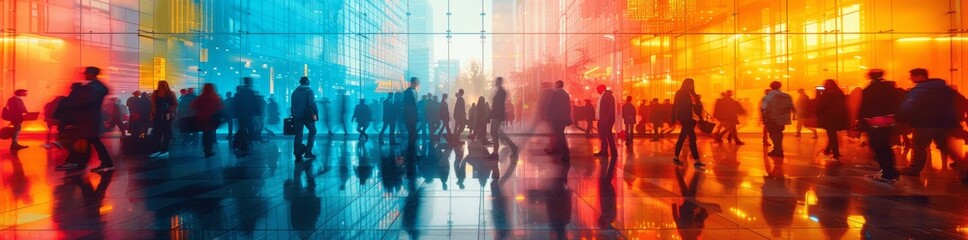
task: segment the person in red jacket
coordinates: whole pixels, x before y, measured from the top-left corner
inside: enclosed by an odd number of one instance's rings
[[[4,119],[9,121],[13,127],[14,130],[10,147],[11,150],[19,150],[27,147],[18,143],[18,136],[22,129],[22,124],[24,120],[24,116],[27,112],[26,106],[22,98],[27,96],[27,90],[23,89],[18,89],[11,98],[9,98],[5,107],[4,115]]]

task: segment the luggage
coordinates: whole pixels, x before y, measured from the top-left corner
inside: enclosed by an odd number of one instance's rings
[[[290,118],[285,118],[283,121],[283,134],[286,135],[295,135],[296,131],[292,117],[288,117]]]
[[[121,138],[121,142],[122,154],[127,155],[140,155],[149,154],[157,151],[160,145],[160,141],[156,138],[148,136],[125,136]]]

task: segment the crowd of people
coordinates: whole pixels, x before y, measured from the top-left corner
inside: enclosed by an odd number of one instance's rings
[[[504,87],[505,78],[495,77],[489,97],[481,96],[468,107],[463,88],[453,94],[419,94],[420,79],[412,78],[406,91],[387,93],[386,97],[368,102],[361,98],[347,118],[349,94],[338,94],[336,106],[326,97],[317,98],[308,78],[303,76],[290,96],[289,117],[284,122],[274,96],[264,97],[255,90],[251,78],[243,78],[242,84],[221,97],[213,84],[205,84],[198,96],[193,88],[181,89],[177,96],[167,81],[160,81],[152,92],[135,91],[123,102],[117,98],[106,98],[109,89],[98,79],[100,69],[88,66],[84,73],[86,82],[73,84],[68,95],[56,98],[44,107],[44,117],[50,129],[57,129],[54,141],[48,131],[46,148],[62,148],[69,152],[67,159],[56,169],[72,171],[86,168],[92,146],[101,161],[95,172],[112,170],[114,165],[99,135],[116,127],[120,131],[124,151],[147,153],[150,158],[166,158],[172,144],[197,145],[200,132],[204,157],[215,156],[216,130],[226,124],[232,148],[239,157],[246,157],[254,142],[268,141],[263,135],[274,136],[278,130],[294,137],[293,152],[296,161],[314,158],[313,150],[319,120],[331,136],[335,125],[341,126],[346,136],[348,122],[353,122],[360,141],[369,141],[371,123],[379,144],[397,145],[403,136],[409,148],[422,134],[432,141],[458,146],[470,141],[493,147],[486,157],[497,160],[502,144],[510,149],[513,156],[520,152],[505,130],[508,124],[521,118]],[[874,69],[868,73],[870,84],[847,93],[832,79],[824,80],[812,100],[803,88],[797,90],[797,99],[783,91],[782,82],[774,81],[766,88],[758,107],[764,146],[772,146],[767,156],[784,157],[784,129],[796,121],[796,138],[805,127],[818,139],[817,128],[824,130],[828,141],[822,152],[835,162],[841,159],[839,132],[846,131],[851,138],[860,139],[860,133],[867,133],[862,145],[869,147],[881,170],[868,177],[881,182],[895,183],[901,175],[918,176],[925,166],[929,145],[934,142],[945,156],[955,159],[953,166],[960,165],[961,156],[949,147],[949,138],[968,136],[961,126],[966,120],[966,98],[942,79],[930,78],[926,69],[914,69],[908,72],[914,88],[901,90],[894,81],[884,80],[884,70]],[[633,96],[626,96],[623,102],[617,102],[613,92],[604,85],[597,86],[598,100],[585,99],[581,106],[564,89],[564,81],[555,81],[554,88],[544,92],[536,116],[551,128],[551,140],[545,153],[559,156],[564,161],[571,160],[565,130],[572,125],[588,136],[597,131],[600,144],[596,157],[618,156],[616,140],[623,140],[629,148],[637,134],[655,141],[679,128],[672,163],[679,165],[686,164],[680,153],[687,143],[693,166],[700,169],[705,168],[697,143],[697,128],[719,142],[743,145],[738,130],[741,120],[747,119],[751,105],[747,98],[736,100],[732,91],[722,92],[708,113],[692,78],[685,78],[672,99],[640,99],[636,106]],[[29,112],[23,100],[28,91],[19,88],[7,102],[1,117],[11,123],[11,151],[28,147],[19,143],[18,135]],[[912,150],[911,166],[895,169],[894,146],[906,146]],[[337,109],[338,114],[329,114],[331,106]]]

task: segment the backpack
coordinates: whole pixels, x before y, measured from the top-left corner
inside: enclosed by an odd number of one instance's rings
[[[0,118],[2,118],[2,120],[11,121],[13,118],[12,114],[13,115],[10,111],[8,107],[4,107],[0,113]]]

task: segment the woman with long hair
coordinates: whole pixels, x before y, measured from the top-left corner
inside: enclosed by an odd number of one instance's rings
[[[848,129],[850,123],[848,117],[849,116],[846,101],[846,96],[834,80],[828,78],[823,84],[823,88],[817,95],[817,109],[818,126],[824,129],[827,135],[828,141],[823,153],[831,157],[835,160],[840,160],[839,141],[837,132]]]
[[[204,85],[202,92],[191,104],[191,108],[195,113],[195,123],[198,129],[202,131],[203,139],[204,154],[206,158],[214,155],[214,145],[216,141],[215,132],[219,126],[223,117],[222,112],[224,108],[221,97],[217,92],[213,84],[209,83]]]
[[[153,93],[151,97],[151,109],[150,118],[152,122],[152,135],[160,141],[160,150],[150,155],[151,158],[163,157],[167,157],[172,137],[172,122],[174,119],[178,103],[175,94],[171,89],[167,81],[158,81],[157,88]]]
[[[673,121],[678,121],[682,128],[675,146],[675,150],[673,158],[673,162],[678,165],[682,165],[684,161],[680,161],[679,157],[684,141],[689,137],[689,146],[694,162],[694,167],[698,169],[704,168],[705,164],[701,163],[699,159],[700,157],[696,140],[695,128],[698,122],[702,120],[702,109],[695,92],[695,86],[693,78],[685,78],[680,88],[675,94],[674,101],[672,107],[671,116]]]

